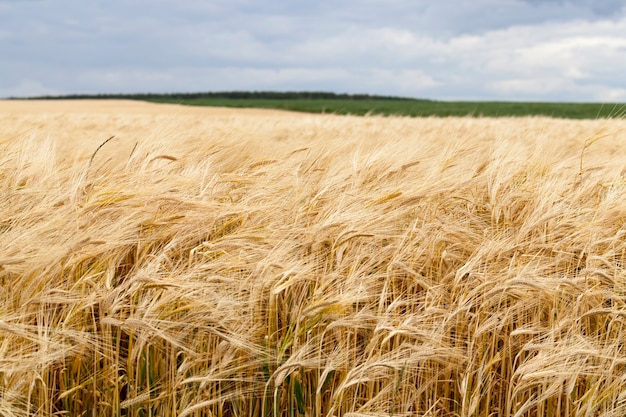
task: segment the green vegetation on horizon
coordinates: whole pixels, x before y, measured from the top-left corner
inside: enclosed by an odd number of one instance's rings
[[[174,103],[186,105],[243,108],[265,108],[314,113],[325,113],[363,115],[369,114],[420,117],[436,116],[440,117],[457,116],[489,117],[524,116],[545,116],[558,118],[581,119],[616,118],[624,115],[626,107],[621,103],[586,103],[540,102],[474,101],[439,101],[401,97],[339,94],[324,92],[213,92],[209,93],[138,94],[94,95],[82,95],[47,97],[38,97],[48,99],[133,99],[159,103]]]
[[[541,115],[558,118],[579,119],[590,119],[620,117],[624,114],[624,105],[620,104],[582,103],[538,103],[516,102],[454,102],[411,100],[357,100],[335,99],[328,100],[318,99],[228,99],[209,98],[205,99],[170,100],[166,99],[152,99],[148,101],[163,103],[177,103],[186,105],[231,107],[240,108],[266,108],[315,113],[327,113],[361,115],[371,114],[378,115],[393,115],[417,117],[435,116],[440,117],[456,116],[491,117],[522,116],[537,116]]]

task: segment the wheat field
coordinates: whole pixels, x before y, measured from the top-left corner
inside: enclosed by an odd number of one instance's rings
[[[568,121],[543,118],[496,119],[478,118],[421,119],[294,114],[276,111],[192,108],[121,101],[0,102],[0,415],[5,416],[480,416],[626,416],[626,167],[625,120]]]

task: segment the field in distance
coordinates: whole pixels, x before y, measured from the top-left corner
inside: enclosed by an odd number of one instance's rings
[[[170,103],[197,106],[209,106],[241,108],[268,108],[303,112],[362,115],[368,114],[422,117],[434,116],[441,117],[453,116],[458,117],[504,117],[545,116],[557,118],[578,119],[619,118],[624,116],[625,108],[623,103],[591,103],[476,101],[440,101],[383,96],[338,94],[319,92],[217,92],[211,93],[144,94],[84,96],[72,96],[72,98],[89,99],[98,98],[143,100],[160,103]]]
[[[293,113],[273,110],[212,108],[113,100],[73,101],[0,101],[0,414],[10,416],[40,415],[211,416],[521,416],[626,415],[626,325],[626,152],[624,148],[626,121],[531,118],[435,118],[365,117]]]

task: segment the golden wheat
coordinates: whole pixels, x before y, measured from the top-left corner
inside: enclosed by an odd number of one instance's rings
[[[205,416],[479,416],[590,415],[623,416],[626,412],[626,180],[623,121],[567,121],[542,118],[502,119],[424,119],[296,115],[278,112],[193,109],[126,102],[12,103],[0,103],[0,414],[4,416],[50,415]]]

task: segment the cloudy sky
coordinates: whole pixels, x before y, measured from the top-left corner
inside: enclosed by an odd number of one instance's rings
[[[185,0],[0,0],[0,97],[84,93],[179,92],[239,90],[305,90],[394,95],[438,99],[572,101],[626,101],[626,0]]]

